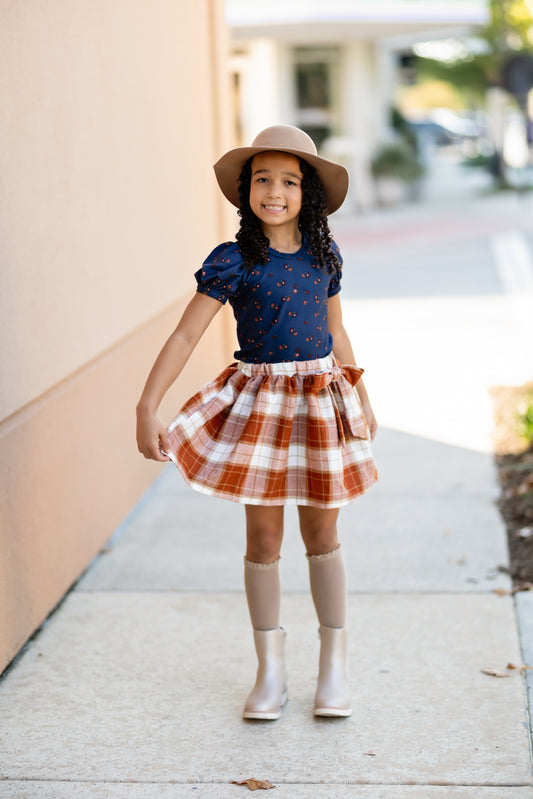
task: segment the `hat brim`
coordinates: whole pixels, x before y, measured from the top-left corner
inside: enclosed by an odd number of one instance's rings
[[[324,187],[326,198],[327,213],[332,214],[341,206],[347,194],[349,182],[348,173],[344,166],[301,150],[280,146],[250,146],[237,148],[226,153],[215,163],[214,168],[216,178],[221,190],[227,199],[236,207],[240,207],[238,181],[242,168],[247,160],[256,154],[269,151],[278,152],[286,152],[304,160],[315,168]]]

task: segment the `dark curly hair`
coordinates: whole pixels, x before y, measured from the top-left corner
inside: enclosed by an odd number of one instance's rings
[[[302,235],[306,237],[310,249],[320,267],[332,274],[337,273],[340,277],[341,265],[331,246],[332,238],[327,218],[325,190],[316,170],[303,159],[298,158],[303,177],[302,182],[302,206],[299,216],[298,225]],[[245,162],[239,177],[239,197],[240,205],[238,213],[240,217],[240,227],[236,237],[246,267],[251,269],[258,264],[265,265],[268,259],[269,240],[264,234],[261,222],[251,209],[249,199],[251,183],[251,158]]]

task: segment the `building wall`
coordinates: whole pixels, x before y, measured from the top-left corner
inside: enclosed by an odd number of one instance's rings
[[[211,165],[228,146],[222,0],[141,0],[13,1],[0,5],[0,267],[2,274],[0,301],[0,338],[2,370],[0,409],[1,486],[0,491],[0,672],[79,576],[157,473],[159,467],[143,460],[135,446],[135,405],[152,362],[195,288],[192,274],[212,247],[228,235],[227,212],[217,189]],[[230,341],[227,312],[219,314],[160,411],[167,421],[182,401],[227,360]]]
[[[384,131],[381,122],[388,112],[390,99],[385,87],[379,82],[378,56],[376,43],[369,41],[355,41],[344,45],[343,49],[342,88],[342,126],[346,144],[343,160],[350,172],[350,188],[347,202],[349,210],[366,210],[374,205],[376,201],[375,190],[370,168],[370,162],[378,146],[382,143]]]
[[[393,84],[390,61],[375,41],[360,39],[321,42],[287,41],[274,38],[257,37],[246,40],[235,39],[233,43],[234,55],[231,64],[234,75],[238,76],[239,92],[237,106],[231,110],[236,116],[235,129],[240,132],[241,144],[248,145],[262,128],[280,122],[305,127],[312,136],[313,117],[323,109],[298,109],[295,74],[299,47],[309,48],[309,63],[313,63],[313,51],[317,62],[328,58],[324,51],[333,50],[331,78],[330,106],[327,110],[328,125],[332,132],[320,148],[323,155],[342,162],[350,173],[350,190],[341,214],[371,208],[376,202],[374,186],[370,171],[370,161],[377,147],[387,135],[389,109]]]

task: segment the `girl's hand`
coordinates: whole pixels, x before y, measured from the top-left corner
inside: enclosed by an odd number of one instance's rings
[[[221,302],[204,294],[196,293],[185,310],[176,329],[171,335],[160,352],[149,375],[137,406],[137,443],[139,451],[145,458],[163,462],[171,459],[165,453],[170,451],[168,438],[165,427],[158,418],[156,412],[165,393],[178,377],[199,340],[211,321],[222,306]]]
[[[378,426],[377,422],[370,404],[367,400],[366,402],[362,402],[363,411],[367,425],[369,429],[370,436],[370,440],[373,441],[377,432]]]
[[[169,451],[169,443],[167,433],[165,427],[155,414],[137,411],[137,443],[139,452],[144,455],[145,458],[163,462],[171,459],[164,453]]]

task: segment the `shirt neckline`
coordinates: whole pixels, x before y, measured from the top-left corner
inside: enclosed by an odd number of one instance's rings
[[[295,257],[300,255],[306,248],[307,244],[304,237],[302,240],[302,245],[297,251],[290,253],[279,251],[273,248],[268,247],[268,252],[276,257],[286,259]]]

